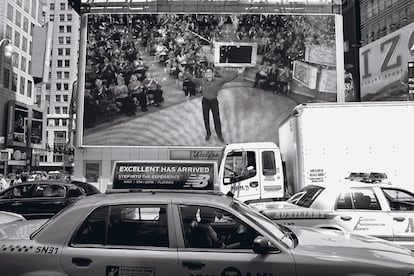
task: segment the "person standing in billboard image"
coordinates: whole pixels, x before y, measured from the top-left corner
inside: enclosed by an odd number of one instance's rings
[[[220,115],[219,110],[218,93],[221,89],[222,85],[233,80],[243,73],[245,69],[244,67],[237,69],[237,72],[230,74],[224,76],[220,78],[215,78],[213,68],[209,67],[205,69],[204,78],[200,79],[194,78],[188,71],[184,71],[184,76],[201,88],[202,98],[202,108],[203,116],[206,132],[205,140],[207,141],[211,138],[210,119],[210,109],[212,112],[214,125],[217,136],[220,141],[224,143],[224,138],[222,134],[221,125]]]

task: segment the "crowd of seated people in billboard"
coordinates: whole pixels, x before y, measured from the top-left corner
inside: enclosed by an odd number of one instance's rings
[[[151,74],[142,57],[144,53],[154,56],[154,60],[173,78],[180,79],[185,96],[189,97],[197,94],[197,87],[180,73],[184,70],[188,71],[195,77],[202,77],[205,69],[214,66],[214,59],[206,50],[213,49],[213,41],[224,41],[229,39],[244,42],[256,42],[258,46],[258,54],[261,58],[256,67],[257,73],[253,85],[263,89],[270,88],[276,92],[286,92],[291,76],[293,60],[304,60],[305,44],[334,45],[335,41],[334,23],[331,17],[312,15],[264,15],[246,14],[233,16],[207,14],[171,15],[141,15],[92,15],[89,20],[85,82],[85,127],[95,126],[97,118],[113,113],[120,113],[132,116],[137,111],[146,112],[149,107],[160,107],[165,97],[164,92],[167,87],[162,87]],[[230,36],[223,25],[228,21],[234,28]]]

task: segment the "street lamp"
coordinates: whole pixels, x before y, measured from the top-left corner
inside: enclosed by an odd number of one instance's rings
[[[14,51],[11,40],[5,38],[0,40],[0,88],[2,87],[3,83],[2,76],[3,78],[3,72],[2,68],[3,62],[3,54],[4,56],[4,57],[9,58],[13,55]],[[7,175],[7,173],[8,159],[6,160],[4,160],[4,175],[8,176]],[[3,50],[3,45],[5,45],[4,48]]]
[[[0,40],[0,51],[3,44],[7,43],[4,48],[4,56],[8,58],[9,58],[13,55],[14,51],[11,40],[9,39],[3,38],[5,39]]]

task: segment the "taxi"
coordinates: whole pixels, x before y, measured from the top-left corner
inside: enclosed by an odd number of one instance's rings
[[[311,184],[295,194],[285,202],[266,202],[252,203],[250,206],[278,223],[286,225],[296,225],[320,228],[334,229],[349,232],[356,234],[368,235],[388,240],[414,251],[414,194],[402,188],[379,182],[370,183],[353,181],[349,181],[336,186],[325,187]]]
[[[220,276],[263,275],[271,276],[282,275],[287,276],[338,275],[414,276],[414,254],[407,249],[377,238],[323,229],[283,226],[277,224],[245,204],[229,196],[213,191],[192,191],[146,190],[138,191],[126,190],[86,197],[69,206],[47,221],[14,222],[0,226],[0,266],[2,275],[59,276],[75,275],[130,276],[168,276],[181,275]]]

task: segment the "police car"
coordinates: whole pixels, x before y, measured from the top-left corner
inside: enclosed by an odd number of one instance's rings
[[[414,194],[404,189],[386,184],[373,182],[373,184],[351,181],[337,186],[324,187],[316,185],[311,185],[298,192],[285,202],[264,202],[251,204],[252,207],[276,222],[287,225],[297,225],[341,230],[357,234],[368,235],[392,241],[414,251]]]

